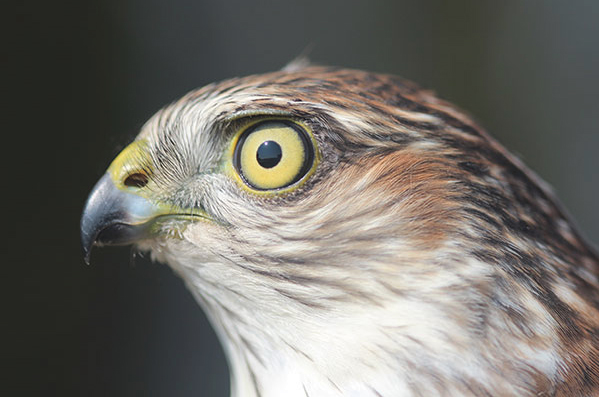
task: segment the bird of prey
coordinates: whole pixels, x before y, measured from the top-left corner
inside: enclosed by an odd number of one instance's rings
[[[87,258],[93,245],[130,244],[169,265],[181,277],[209,317],[225,349],[231,373],[231,390],[234,397],[410,396],[599,396],[599,258],[581,237],[547,185],[460,110],[410,82],[393,76],[337,68],[307,66],[224,81],[195,90],[158,112],[145,125],[136,139],[117,156],[89,196],[80,225]]]

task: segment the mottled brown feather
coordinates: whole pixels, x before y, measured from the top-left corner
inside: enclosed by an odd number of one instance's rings
[[[175,201],[182,206],[197,206],[198,200],[213,219],[228,227],[222,232],[229,247],[213,254],[254,277],[258,289],[273,291],[291,305],[295,302],[318,317],[333,316],[340,304],[382,307],[396,299],[418,300],[451,314],[447,324],[459,325],[462,333],[445,335],[448,344],[475,357],[488,378],[479,379],[458,371],[449,375],[411,361],[401,351],[388,353],[416,374],[422,374],[439,394],[455,392],[472,395],[521,395],[586,396],[599,395],[599,260],[593,248],[581,237],[547,185],[457,108],[409,82],[392,76],[335,68],[309,67],[224,81],[190,93],[160,113],[146,126],[144,135],[152,137],[156,172],[152,175],[164,196],[182,192]],[[204,198],[191,202],[177,183],[192,181],[197,170],[204,173],[216,167],[220,159],[198,159],[181,127],[194,111],[212,117],[198,128],[215,147],[229,139],[239,120],[279,115],[301,121],[313,131],[322,159],[314,175],[295,192],[265,199],[237,189],[231,180],[223,179],[221,188],[242,201],[247,211],[233,214]],[[557,373],[525,363],[519,355],[537,351],[559,360]],[[452,274],[457,279],[433,293],[422,291],[405,280],[439,280]],[[217,300],[207,300],[204,306],[223,311],[233,324],[243,322],[229,314],[236,310]],[[176,262],[178,248],[162,248],[167,259]],[[471,271],[473,261],[484,268],[475,276]],[[255,330],[264,340],[273,336],[266,331]],[[417,395],[422,385],[412,384],[412,391]],[[264,302],[255,302],[258,309],[264,309]],[[238,285],[218,286],[234,290]],[[422,342],[410,335],[415,345]]]

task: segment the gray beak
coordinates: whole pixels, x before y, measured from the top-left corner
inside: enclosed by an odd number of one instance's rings
[[[107,172],[96,184],[86,203],[81,220],[81,237],[86,263],[89,264],[92,246],[113,245],[125,245],[133,243],[147,237],[151,226],[151,220],[160,212],[159,208],[140,195],[117,188]]]

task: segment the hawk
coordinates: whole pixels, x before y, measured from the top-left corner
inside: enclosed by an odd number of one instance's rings
[[[93,245],[130,244],[169,265],[181,277],[209,317],[222,342],[230,365],[233,397],[328,396],[599,396],[599,257],[581,237],[545,183],[458,109],[410,82],[393,76],[336,68],[309,66],[224,81],[195,90],[158,112],[145,125],[136,139],[117,156],[89,196],[80,224],[87,261]]]

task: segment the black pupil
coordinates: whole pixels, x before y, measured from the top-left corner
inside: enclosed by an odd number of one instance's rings
[[[282,157],[282,152],[281,148],[279,144],[273,141],[266,141],[261,144],[257,150],[256,154],[256,158],[258,162],[262,167],[267,168],[271,168],[277,165],[280,161]]]

